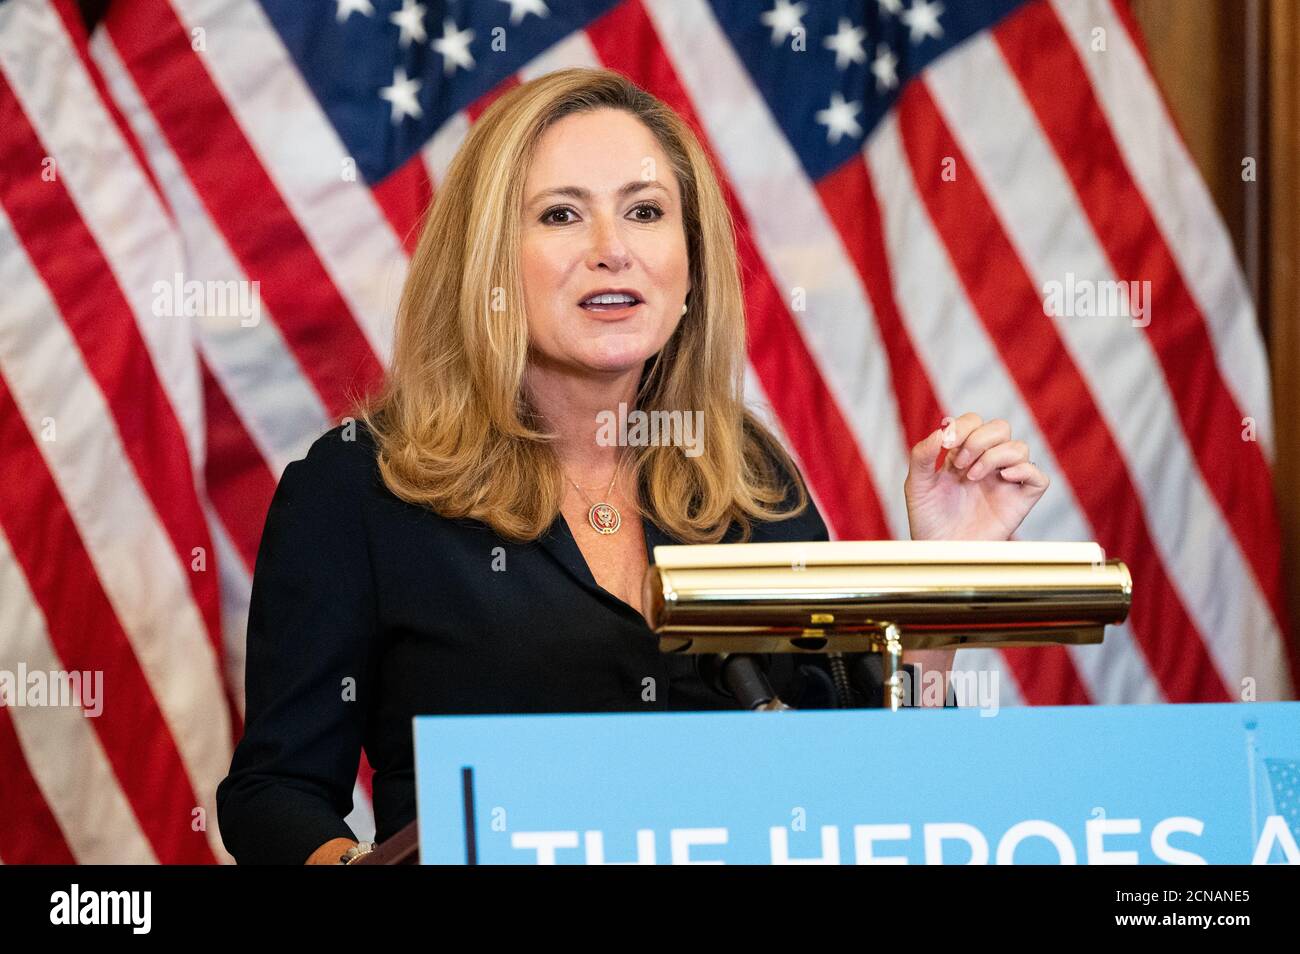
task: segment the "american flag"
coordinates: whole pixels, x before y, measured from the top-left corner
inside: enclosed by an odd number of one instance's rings
[[[749,320],[748,396],[778,423],[837,539],[907,538],[902,491],[908,448],[956,412],[1006,418],[1055,483],[1019,532],[1024,539],[1096,540],[1134,572],[1133,613],[1097,647],[959,652],[958,668],[998,670],[1005,704],[1139,703],[1291,698],[1297,679],[1284,634],[1278,528],[1270,486],[1273,445],[1268,366],[1252,302],[1226,231],[1170,118],[1123,0],[476,0],[110,0],[89,29],[71,0],[0,0],[0,671],[103,673],[103,711],[91,719],[85,681],[78,704],[0,706],[0,858],[5,862],[224,862],[213,800],[241,728],[244,621],[261,525],[279,474],[381,377],[409,252],[466,129],[504,89],[559,67],[615,68],[683,114],[712,153],[737,225]],[[361,838],[371,831],[364,764],[350,823]],[[1088,295],[1119,287],[1121,313],[1087,312]]]

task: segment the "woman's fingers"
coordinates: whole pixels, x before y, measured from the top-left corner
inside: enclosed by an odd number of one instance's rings
[[[985,451],[1010,439],[1011,431],[1008,423],[1000,418],[979,423],[968,431],[954,452],[953,465],[955,469],[962,470],[974,463]],[[977,415],[962,415],[968,417],[980,420]]]
[[[942,468],[956,450],[950,450],[960,447],[970,434],[983,423],[979,414],[967,413],[955,418],[945,417],[938,429],[913,446],[911,452],[911,468],[916,475],[928,475]]]
[[[1002,469],[998,472],[1002,479],[1041,491],[1045,491],[1050,483],[1050,478],[1032,462],[1026,461]]]
[[[968,468],[966,476],[969,480],[978,481],[996,469],[1007,468],[1013,465],[1028,461],[1029,457],[1028,447],[1023,441],[1007,441],[995,444],[981,453]]]

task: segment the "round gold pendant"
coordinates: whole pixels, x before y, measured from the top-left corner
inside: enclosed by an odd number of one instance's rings
[[[589,510],[588,517],[590,525],[596,532],[607,535],[617,532],[621,525],[621,516],[618,510],[612,505],[604,502],[593,505]]]

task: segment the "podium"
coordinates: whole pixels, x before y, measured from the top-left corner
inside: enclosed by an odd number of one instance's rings
[[[755,660],[772,653],[827,654],[841,699],[847,699],[848,670],[842,654],[860,652],[878,658],[883,688],[880,707],[895,711],[904,707],[902,653],[907,650],[977,647],[996,648],[1101,643],[1106,625],[1124,622],[1131,603],[1132,578],[1122,561],[1108,560],[1096,543],[864,541],[684,546],[658,546],[643,585],[645,617],[663,652],[695,654],[717,660],[719,680],[747,709],[789,709],[771,692]],[[416,864],[419,859],[419,831],[413,822],[354,864]]]

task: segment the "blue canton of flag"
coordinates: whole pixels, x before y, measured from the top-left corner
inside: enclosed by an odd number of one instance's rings
[[[615,0],[496,0],[492,2],[392,0],[261,0],[262,6],[367,182],[376,185],[412,157],[447,120],[487,93],[548,48],[584,27],[616,5]],[[322,16],[322,5],[335,8],[332,16]]]

